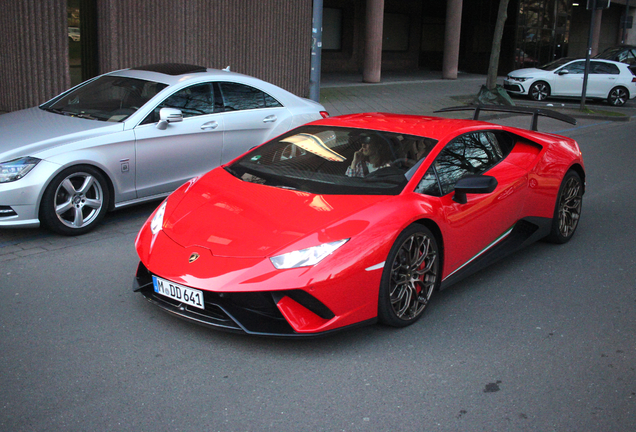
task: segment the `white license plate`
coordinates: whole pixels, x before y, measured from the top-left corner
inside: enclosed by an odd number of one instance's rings
[[[177,284],[152,275],[154,291],[157,293],[197,308],[205,309],[204,304],[203,292],[199,290],[194,289]]]

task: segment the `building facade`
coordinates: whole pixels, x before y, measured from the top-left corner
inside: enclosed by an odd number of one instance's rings
[[[11,111],[39,104],[82,80],[116,69],[163,62],[191,63],[216,68],[230,66],[231,70],[264,79],[301,96],[309,95],[312,12],[313,0],[191,0],[180,2],[168,0],[13,0],[3,2],[3,12],[0,16],[0,73],[4,80],[0,92],[0,111]],[[363,75],[372,50],[376,50],[375,72],[386,71],[441,70],[445,78],[453,78],[448,69],[486,74],[499,4],[497,0],[323,0],[323,39],[321,68],[323,72],[343,72]],[[563,56],[581,57],[586,55],[591,14],[583,0],[510,0],[500,56],[499,75],[521,67],[538,65]],[[634,7],[626,7],[627,0],[613,0],[609,8],[597,12],[594,52],[622,42],[636,44],[635,32],[620,27],[621,16],[634,16]],[[371,43],[368,28],[381,29],[382,37]],[[371,22],[368,12],[373,9],[377,13]],[[448,54],[456,50],[455,58]]]

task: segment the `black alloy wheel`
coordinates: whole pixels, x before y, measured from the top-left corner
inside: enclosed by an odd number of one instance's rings
[[[610,92],[607,99],[609,104],[613,106],[622,106],[626,103],[629,98],[629,94],[627,90],[623,87],[614,87]]]
[[[551,92],[550,87],[548,83],[542,81],[538,81],[533,84],[530,89],[528,93],[531,99],[538,101],[542,101],[548,98]]]
[[[380,322],[395,327],[402,327],[410,325],[420,318],[429,302],[433,291],[438,288],[441,281],[441,269],[439,248],[435,237],[429,229],[419,224],[413,224],[403,231],[398,237],[390,251],[383,272],[379,294],[378,315]]]
[[[562,244],[568,242],[573,236],[578,226],[581,214],[582,207],[583,185],[582,179],[577,172],[570,170],[566,174],[561,184],[556,204],[552,223],[551,232],[547,239],[554,243]]]

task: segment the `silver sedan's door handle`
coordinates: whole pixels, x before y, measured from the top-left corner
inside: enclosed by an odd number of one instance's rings
[[[277,121],[277,117],[275,115],[272,115],[265,117],[263,120],[264,123],[276,122]]]
[[[201,130],[212,130],[217,128],[218,127],[218,123],[215,121],[211,121],[201,125]]]

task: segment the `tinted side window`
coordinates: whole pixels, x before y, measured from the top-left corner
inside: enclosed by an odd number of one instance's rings
[[[184,118],[214,113],[214,99],[213,86],[209,83],[205,83],[192,86],[178,91],[169,96],[154,109],[142,123],[143,124],[154,123],[159,121],[159,112],[161,108],[177,108],[181,110]]]
[[[226,111],[230,111],[254,109],[273,107],[278,107],[282,106],[278,101],[268,94],[252,87],[246,85],[235,83],[223,82],[219,84],[221,91],[223,103]]]
[[[620,74],[620,70],[616,65],[607,63],[597,62],[591,62],[591,68],[592,73],[597,74]]]
[[[583,74],[585,69],[585,62],[581,61],[580,61],[569,64],[563,68],[566,70],[568,70],[570,74]]]
[[[433,164],[427,171],[418,185],[415,189],[415,193],[419,193],[438,197],[442,196],[437,176]]]
[[[625,50],[617,56],[617,61],[619,61],[627,64],[632,65],[636,63],[636,56],[632,50]]]
[[[443,196],[453,191],[455,183],[460,179],[469,175],[479,175],[491,168],[503,159],[504,155],[495,134],[491,132],[472,132],[456,138],[447,145],[438,156],[433,165],[437,173]]]

